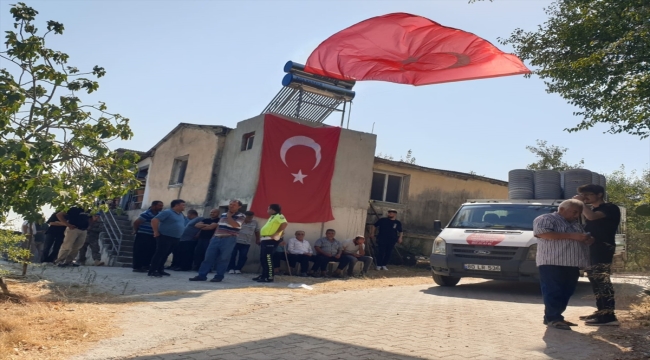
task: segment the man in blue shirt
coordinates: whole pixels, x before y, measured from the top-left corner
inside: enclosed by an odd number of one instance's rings
[[[151,261],[156,249],[156,242],[153,236],[153,230],[151,226],[151,220],[163,210],[164,202],[155,200],[157,201],[153,201],[149,209],[141,214],[133,223],[133,233],[135,237],[133,253],[133,272],[148,272]]]
[[[194,255],[194,251],[198,241],[198,235],[201,230],[194,226],[199,222],[203,220],[203,217],[198,216],[198,212],[191,208],[187,213],[187,219],[189,220],[185,228],[178,244],[172,251],[172,262],[169,269],[175,271],[188,271],[192,270],[192,264]]]
[[[171,202],[171,208],[161,212],[150,222],[153,230],[153,235],[156,240],[156,251],[152,259],[148,275],[154,277],[171,276],[164,271],[164,265],[173,247],[177,245],[184,230],[187,222],[187,219],[183,213],[185,209],[185,201],[181,199],[176,199]]]

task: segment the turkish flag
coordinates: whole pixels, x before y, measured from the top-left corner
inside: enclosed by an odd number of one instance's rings
[[[332,212],[330,198],[330,190],[341,129],[337,127],[320,127],[314,128],[280,118],[266,113],[264,120],[264,130],[259,180],[251,209],[259,217],[268,218],[267,211],[269,205],[275,203],[280,204],[287,220],[296,223],[326,222],[334,219]]]
[[[442,25],[424,17],[403,13],[395,13],[368,19],[334,34],[319,45],[308,58],[305,67],[306,72],[342,80],[376,80],[415,85],[422,85],[523,74],[530,74],[529,70],[517,56],[503,52],[489,42],[471,33]]]

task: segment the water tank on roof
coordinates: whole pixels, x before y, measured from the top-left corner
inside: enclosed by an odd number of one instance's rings
[[[564,198],[569,199],[578,194],[577,189],[578,187],[583,185],[592,183],[592,172],[588,170],[584,169],[572,169],[564,171]]]
[[[559,171],[553,170],[539,170],[534,172],[534,199],[562,199],[561,175]]]
[[[596,173],[597,172],[592,172],[592,179],[591,184],[600,185],[600,174]]]
[[[509,171],[508,176],[508,190],[510,199],[534,199],[534,171],[526,169],[516,169]]]

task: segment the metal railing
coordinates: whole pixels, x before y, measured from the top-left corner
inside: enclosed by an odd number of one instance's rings
[[[103,211],[98,214],[102,220],[106,234],[111,243],[112,247],[115,257],[119,257],[123,235],[123,234],[112,212],[103,212]]]

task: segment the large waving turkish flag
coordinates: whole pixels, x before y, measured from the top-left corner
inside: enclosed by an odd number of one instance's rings
[[[259,180],[251,209],[259,217],[266,218],[269,204],[276,203],[281,205],[285,216],[289,222],[300,223],[327,222],[334,219],[332,212],[330,198],[330,190],[341,129],[337,127],[310,127],[266,113],[264,121],[264,130]]]

